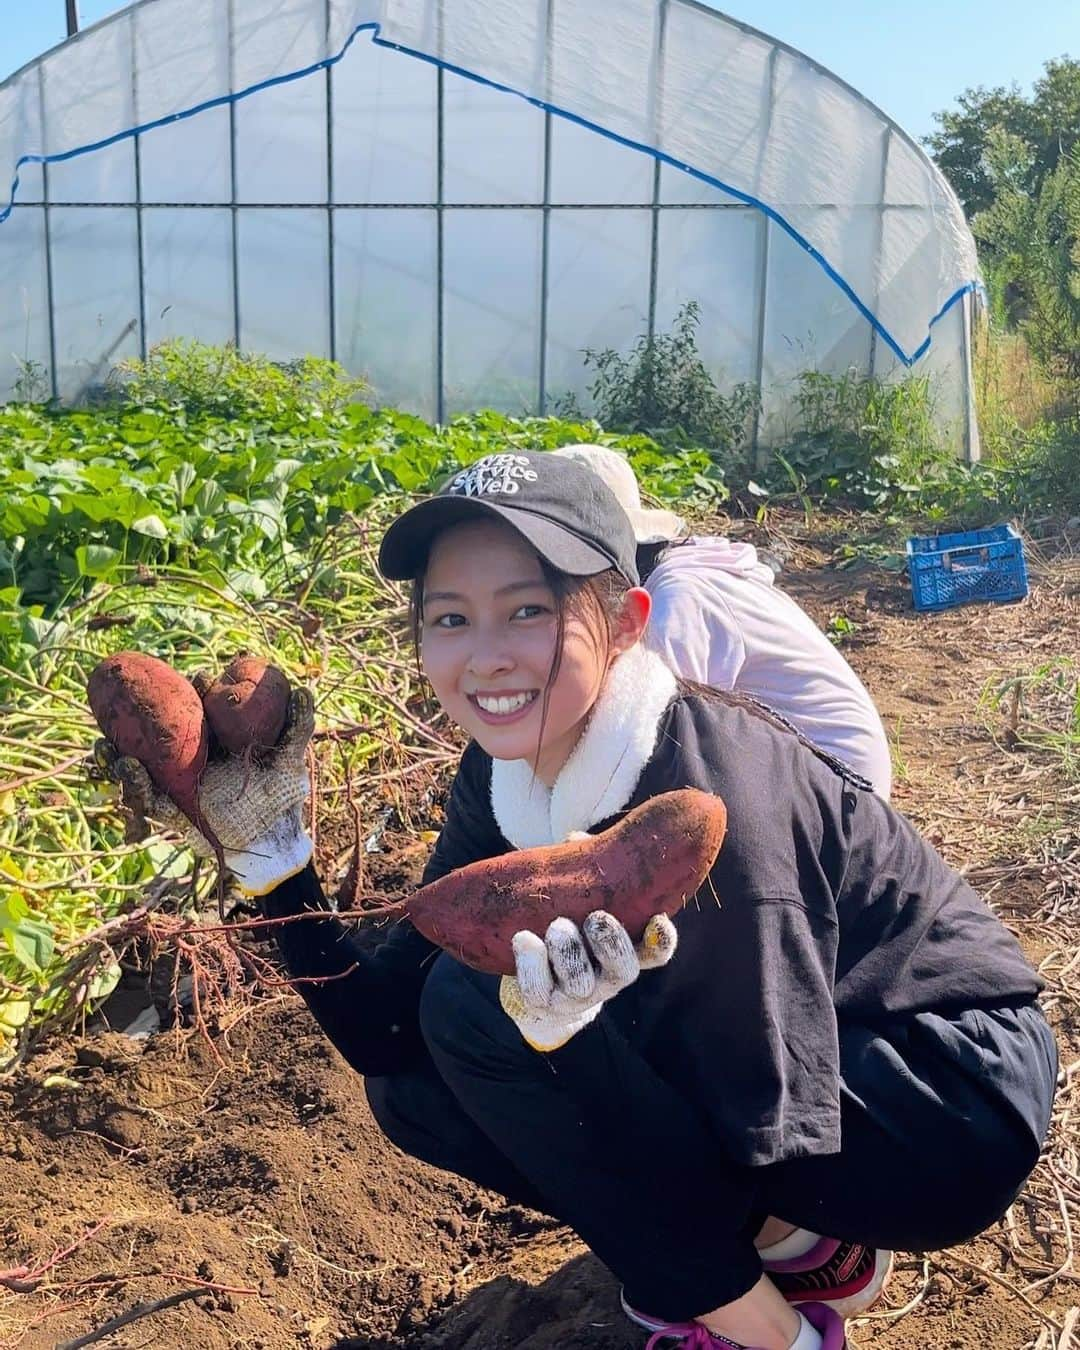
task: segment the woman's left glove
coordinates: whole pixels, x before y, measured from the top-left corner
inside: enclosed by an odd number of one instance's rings
[[[312,841],[303,826],[302,809],[310,790],[305,751],[314,729],[314,702],[308,689],[298,688],[291,692],[285,729],[277,746],[257,759],[230,755],[208,764],[200,778],[197,801],[204,821],[222,845],[225,862],[245,896],[263,896],[306,866],[312,855]],[[135,758],[119,756],[109,741],[98,740],[94,754],[100,770],[121,784],[124,805],[141,825],[149,816],[166,829],[180,834],[197,855],[207,857],[215,853],[210,841],[170,798],[158,792],[143,765]]]
[[[636,948],[624,926],[610,913],[599,910],[588,915],[580,929],[570,919],[558,918],[549,925],[544,940],[526,929],[513,936],[516,975],[501,978],[499,1002],[518,1027],[528,1045],[545,1053],[559,1048],[597,1017],[604,1003],[634,982],[642,970],[664,966],[671,958],[677,946],[677,931],[667,915],[655,915],[647,924],[640,944]]]

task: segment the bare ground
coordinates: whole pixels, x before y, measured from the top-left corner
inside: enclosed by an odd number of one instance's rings
[[[52,1042],[0,1089],[0,1350],[72,1344],[132,1310],[143,1314],[96,1343],[112,1347],[317,1348],[352,1346],[380,1350],[639,1350],[644,1339],[620,1317],[614,1280],[564,1228],[397,1154],[370,1121],[360,1082],[319,1034],[296,996],[283,991],[221,1019],[213,1051],[198,1035],[163,1033],[140,1043],[114,1033]],[[1080,560],[1066,539],[1031,548],[1035,586],[1027,603],[915,617],[902,579],[881,570],[836,571],[829,562],[845,531],[833,526],[786,536],[792,557],[783,581],[824,626],[838,615],[853,621],[843,648],[877,699],[894,744],[897,804],[982,888],[1049,980],[1048,1008],[1059,1034],[1065,1073],[1048,1154],[1006,1220],[974,1244],[937,1254],[903,1254],[884,1306],[851,1330],[852,1344],[877,1350],[1065,1350],[1075,1344],[1080,1279],[1073,1248],[1080,1212],[1074,1071],[1080,1067],[1080,786],[1046,736],[1065,726],[1077,676],[1029,678],[1058,657],[1080,659]],[[414,876],[424,849],[387,835],[380,873],[389,891]],[[329,820],[320,829],[327,860],[351,837],[351,822]]]

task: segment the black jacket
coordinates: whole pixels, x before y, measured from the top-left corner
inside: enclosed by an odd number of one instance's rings
[[[661,721],[658,740],[627,809],[662,792],[691,785],[718,794],[728,806],[729,833],[707,883],[676,918],[680,945],[669,966],[649,972],[604,1009],[664,1077],[706,1112],[733,1159],[753,1165],[799,1154],[834,1152],[839,1146],[839,1033],[845,1020],[868,1026],[920,1011],[946,1012],[1029,1003],[1042,986],[1015,941],[982,900],[901,815],[869,791],[859,789],[799,740],[753,710],[723,697],[687,693],[673,701]],[[346,1058],[364,1075],[393,1074],[423,1053],[416,1017],[421,987],[438,950],[402,919],[374,940],[331,919],[282,926],[276,939],[293,976],[338,974],[356,962],[354,973],[326,984],[299,986],[310,1008]],[[446,823],[424,874],[425,883],[470,862],[510,850],[491,813],[489,757],[474,744],[465,752],[448,801]],[[271,916],[325,904],[311,869],[267,897]]]

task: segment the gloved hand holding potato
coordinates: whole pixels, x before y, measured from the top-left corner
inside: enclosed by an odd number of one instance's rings
[[[120,653],[101,663],[90,678],[88,693],[93,712],[106,737],[95,745],[95,758],[102,771],[122,785],[124,805],[138,818],[151,817],[165,828],[179,833],[199,856],[219,856],[247,896],[262,896],[308,865],[313,846],[302,822],[302,808],[310,789],[304,754],[314,728],[314,704],[309,690],[292,690],[282,672],[244,655],[237,658],[218,681],[198,677],[190,683],[162,661],[137,653]]]

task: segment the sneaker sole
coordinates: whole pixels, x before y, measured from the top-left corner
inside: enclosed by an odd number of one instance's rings
[[[874,1270],[870,1279],[863,1288],[846,1298],[830,1299],[826,1291],[815,1291],[803,1297],[789,1300],[793,1306],[808,1303],[822,1303],[843,1319],[855,1317],[869,1310],[879,1299],[883,1293],[892,1272],[893,1256],[892,1251],[877,1249]]]
[[[811,1303],[823,1303],[844,1321],[869,1310],[882,1295],[892,1272],[893,1255],[891,1251],[877,1249],[874,1270],[870,1280],[861,1290],[847,1298],[833,1301],[823,1296],[821,1291],[790,1301],[793,1306]],[[619,1297],[621,1309],[629,1320],[649,1332],[655,1332],[663,1329],[667,1323],[649,1317],[632,1308],[625,1299],[624,1291],[620,1288]]]

